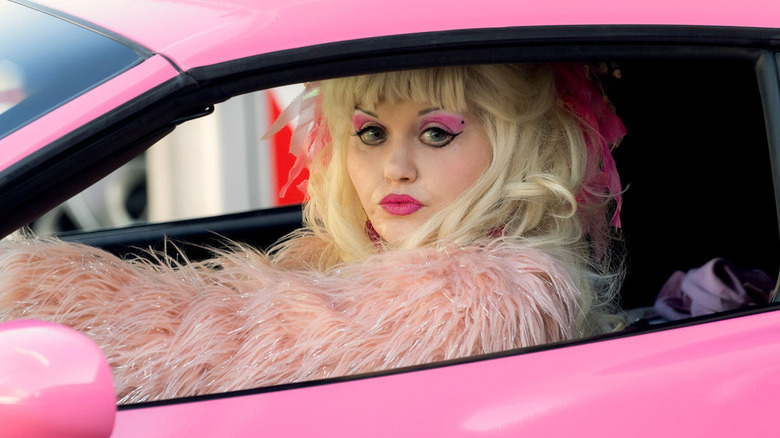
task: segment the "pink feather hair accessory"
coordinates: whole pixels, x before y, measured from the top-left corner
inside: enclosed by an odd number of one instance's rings
[[[302,92],[289,104],[275,121],[262,138],[266,140],[292,122],[297,119],[297,123],[294,129],[290,142],[290,152],[297,157],[288,174],[288,180],[280,190],[280,197],[284,197],[291,184],[304,170],[309,168],[314,156],[318,154],[330,140],[330,135],[321,112],[320,82],[307,82]],[[307,194],[307,180],[303,180],[297,187],[303,194]]]
[[[586,135],[587,156],[585,173],[582,186],[577,196],[578,203],[585,209],[581,217],[585,234],[592,238],[600,238],[606,235],[606,227],[602,225],[606,213],[605,196],[615,198],[617,205],[609,224],[617,228],[621,228],[620,213],[622,202],[622,187],[614,159],[611,152],[620,142],[627,132],[625,126],[615,112],[606,96],[597,75],[607,73],[606,65],[600,66],[596,72],[591,65],[573,63],[554,64],[555,85],[558,95],[566,109],[577,117]],[[615,70],[613,74],[618,75],[620,70]]]

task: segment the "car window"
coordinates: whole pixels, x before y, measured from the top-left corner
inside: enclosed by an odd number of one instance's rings
[[[629,132],[614,154],[624,187],[621,236],[624,244],[620,258],[627,264],[627,274],[621,290],[621,307],[638,310],[631,317],[631,323],[667,322],[652,311],[656,298],[670,280],[703,267],[715,259],[723,259],[744,270],[758,270],[774,281],[780,265],[780,244],[770,161],[761,99],[753,62],[728,60],[625,60],[616,63],[621,75],[603,84]],[[300,216],[286,216],[284,227],[267,218],[278,212],[291,213],[282,206],[299,204],[303,196],[293,188],[289,198],[279,198],[279,188],[285,183],[292,156],[288,155],[284,129],[272,141],[260,139],[283,107],[302,89],[301,84],[239,96],[217,106],[213,116],[185,123],[141,157],[106,180],[31,225],[41,233],[66,233],[64,237],[118,249],[119,234],[110,234],[112,228],[142,223],[168,223],[151,234],[123,234],[122,247],[153,245],[169,235],[197,244],[214,244],[215,233],[263,248],[299,225]],[[73,234],[74,230],[89,229],[79,215],[94,216],[90,227],[108,229],[102,234]],[[201,217],[194,229],[176,221]],[[105,210],[124,209],[125,213],[109,215]]]
[[[1,2],[0,7],[0,139],[8,134],[139,62],[142,56],[129,47],[106,36],[67,21],[32,10],[24,6],[10,2]]]
[[[713,258],[724,258],[746,269],[759,269],[775,280],[780,262],[776,205],[763,111],[753,63],[704,60],[682,62],[674,60],[656,62],[622,62],[625,81],[616,81],[612,92],[615,104],[627,122],[629,134],[615,153],[626,189],[623,232],[628,252],[629,272],[623,288],[623,300],[626,307],[651,306],[659,292],[672,275],[702,267]]]
[[[262,138],[284,107],[304,88],[300,83],[240,96],[216,105],[213,114],[182,125],[143,154],[83,192],[62,204],[31,224],[33,231],[43,235],[95,230],[208,217],[302,203],[303,194],[293,187],[282,197],[279,190],[285,183],[295,157],[288,152],[290,128],[294,123],[267,139]]]

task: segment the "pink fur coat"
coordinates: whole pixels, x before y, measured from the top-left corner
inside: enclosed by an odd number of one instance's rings
[[[358,264],[347,264],[323,273],[310,270],[281,268],[256,251],[239,248],[206,262],[177,265],[125,261],[96,248],[50,240],[22,239],[0,241],[0,320],[34,318],[66,324],[88,335],[102,348],[112,366],[119,403],[130,403],[234,390],[400,367],[564,340],[574,336],[579,294],[561,264],[541,251],[499,242],[444,250],[430,248],[385,252]]]

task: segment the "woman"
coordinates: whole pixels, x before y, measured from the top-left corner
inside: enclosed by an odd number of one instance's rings
[[[574,64],[469,66],[406,71],[332,80],[310,85],[299,103],[310,117],[298,124],[306,136],[296,169],[310,168],[304,228],[281,242],[269,255],[239,246],[200,263],[122,261],[102,251],[79,245],[29,238],[5,242],[0,255],[0,319],[37,318],[67,324],[94,338],[111,363],[120,404],[209,393],[379,370],[564,340],[615,328],[615,319],[609,316],[610,289],[602,286],[611,279],[607,225],[607,203],[621,191],[608,148],[623,134],[622,125],[607,106],[587,68]]]

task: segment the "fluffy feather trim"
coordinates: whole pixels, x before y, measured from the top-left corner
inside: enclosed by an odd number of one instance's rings
[[[119,403],[140,402],[331,377],[451,359],[564,340],[573,337],[578,309],[578,293],[562,264],[541,251],[502,243],[441,250],[428,248],[382,253],[360,264],[345,265],[327,272],[281,269],[262,254],[242,247],[206,262],[189,264],[128,262],[95,248],[59,241],[28,239],[0,243],[0,320],[32,318],[66,324],[88,335],[102,348],[111,364]]]

